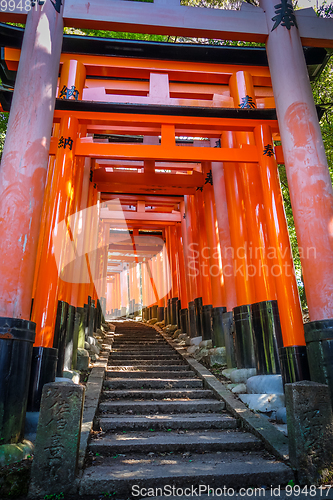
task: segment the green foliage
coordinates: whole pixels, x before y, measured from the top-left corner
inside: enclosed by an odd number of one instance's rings
[[[0,112],[0,159],[1,157],[4,145],[6,134],[8,119],[9,115],[8,113]]]
[[[86,29],[66,28],[65,26],[64,31],[65,34],[73,34],[85,36],[89,36],[105,38],[126,39],[140,40],[147,41],[163,42],[168,40],[168,37],[163,35],[153,35],[137,33],[130,33],[110,31],[102,30]]]

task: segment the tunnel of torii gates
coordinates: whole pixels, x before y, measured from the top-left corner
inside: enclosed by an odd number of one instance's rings
[[[279,180],[277,164],[285,164],[299,246],[311,323],[318,336],[333,325],[333,193],[310,82],[322,72],[333,46],[333,20],[317,18],[312,8],[294,12],[288,3],[262,0],[260,8],[244,4],[239,11],[184,7],[174,1],[148,3],[95,0],[86,5],[76,0],[33,2],[28,16],[16,6],[13,12],[0,12],[0,21],[26,23],[25,30],[3,24],[1,28],[1,105],[10,113],[0,172],[0,321],[2,349],[1,364],[12,374],[16,365],[15,392],[28,383],[32,350],[39,360],[58,355],[57,373],[76,367],[76,347],[84,347],[84,337],[100,325],[103,314],[115,317],[135,314],[141,310],[145,319],[154,317],[179,326],[191,336],[210,337],[234,315],[237,368],[256,366],[259,373],[282,373],[286,382],[307,377],[305,334]],[[130,41],[63,35],[63,25],[69,26],[266,43],[266,47],[211,46]],[[27,387],[18,395],[25,410]],[[18,344],[32,347],[20,356]],[[21,430],[11,434],[10,439],[18,439]],[[43,382],[55,375],[43,373]],[[11,377],[6,378],[6,389],[11,386]]]

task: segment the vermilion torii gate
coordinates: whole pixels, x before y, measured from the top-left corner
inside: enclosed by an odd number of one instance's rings
[[[134,3],[130,13],[121,1],[91,1],[88,7],[76,1],[54,2],[37,2],[28,15],[22,44],[16,31],[3,51],[3,66],[9,79],[12,72],[17,73],[0,173],[1,261],[0,315],[8,333],[16,326],[33,329],[36,322],[36,346],[52,350],[58,300],[82,309],[90,296],[94,300],[105,295],[106,282],[102,279],[109,259],[105,251],[94,256],[94,269],[100,269],[101,288],[94,287],[90,266],[88,283],[69,285],[59,278],[53,234],[60,223],[82,210],[97,206],[100,213],[88,212],[85,241],[108,241],[109,234],[104,225],[98,234],[97,216],[108,223],[107,204],[111,196],[125,197],[121,204],[136,215],[125,214],[134,242],[140,231],[157,230],[165,242],[171,270],[159,275],[157,257],[141,273],[143,283],[170,282],[172,287],[163,298],[148,286],[144,303],[165,307],[166,301],[180,297],[183,309],[201,305],[232,309],[274,300],[278,301],[283,339],[281,345],[297,377],[302,375],[298,356],[305,352],[304,331],[278,177],[277,162],[286,164],[311,320],[316,321],[333,318],[332,278],[333,270],[332,236],[333,194],[309,79],[302,43],[316,48],[315,63],[322,47],[333,47],[332,20],[318,19],[308,10],[294,14],[277,9],[273,0],[264,0],[259,8],[247,6],[236,12],[182,7],[173,3]],[[92,39],[80,50],[85,37],[63,37],[63,23],[73,26],[121,29],[126,31],[174,34],[265,42],[268,64],[264,50],[232,48],[172,46],[172,55],[166,44],[118,43],[114,45]],[[0,20],[25,22],[24,13],[17,11],[0,14]],[[215,266],[218,273],[190,272],[193,259],[201,270]],[[116,310],[122,305],[120,280],[117,276]],[[153,216],[156,196],[162,198],[157,217]],[[131,271],[132,292],[138,288],[135,273]],[[282,139],[282,147],[274,147],[274,140]],[[66,244],[60,251],[61,256],[67,253]],[[174,197],[173,207],[165,197]],[[85,266],[84,259],[74,265]],[[137,253],[133,262],[140,263]]]

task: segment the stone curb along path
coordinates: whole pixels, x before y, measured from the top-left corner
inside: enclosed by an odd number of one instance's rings
[[[95,415],[97,411],[105,377],[105,374],[108,362],[109,352],[101,352],[100,355],[99,361],[95,363],[88,378],[86,387],[81,431],[78,462],[79,475],[82,474],[90,433],[93,428]]]
[[[227,409],[232,415],[241,420],[243,428],[251,432],[265,443],[266,449],[279,459],[285,461],[289,459],[289,450],[288,439],[269,422],[262,416],[251,411],[235,396],[228,391],[224,386],[209,370],[188,354],[186,348],[180,347],[177,343],[172,341],[159,327],[153,326],[163,337],[183,358],[204,382],[204,386],[214,392],[215,396],[224,401]]]

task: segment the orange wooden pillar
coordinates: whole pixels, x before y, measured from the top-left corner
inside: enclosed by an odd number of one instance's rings
[[[172,298],[179,297],[178,282],[178,264],[177,259],[178,255],[177,254],[178,246],[176,230],[175,224],[169,227],[170,247],[171,274],[172,278]]]
[[[244,198],[245,216],[247,228],[248,239],[247,243],[250,256],[250,264],[247,269],[249,277],[253,276],[254,290],[254,301],[257,302],[276,299],[276,295],[274,278],[271,273],[270,264],[267,254],[269,245],[267,237],[267,233],[266,220],[263,203],[263,191],[260,177],[259,164],[254,164],[243,163],[238,165],[242,181]],[[231,76],[229,81],[230,93],[234,100],[235,107],[256,107],[255,96],[251,74],[245,71],[239,71]],[[245,132],[236,132],[236,137],[239,148],[244,144],[254,144],[254,138],[253,133]]]
[[[40,7],[33,8],[27,17],[8,125],[5,143],[1,161],[0,180],[0,213],[1,227],[0,250],[0,273],[1,279],[0,302],[0,317],[15,318],[30,321],[32,291],[45,183],[49,159],[49,151],[63,34],[62,5],[58,14],[51,1]],[[33,328],[33,326],[20,322],[20,328]],[[47,26],[47,36],[45,36],[45,26]]]
[[[172,298],[173,294],[173,289],[172,268],[171,256],[170,233],[170,228],[168,225],[165,229],[165,246],[167,257],[168,262],[168,266],[165,268],[168,281],[170,284],[170,289],[167,295],[167,300]]]
[[[70,215],[74,220],[72,232],[74,240],[73,240],[72,244],[76,244],[79,220],[80,210],[82,195],[82,189],[84,173],[84,158],[76,158],[76,165],[73,190],[72,201],[70,209]],[[74,261],[71,271],[71,277],[72,277],[69,290],[70,295],[67,301],[71,304],[76,307],[78,306],[78,279],[79,277],[76,263]]]
[[[35,266],[34,279],[33,285],[32,298],[34,298],[35,294],[41,256],[41,252],[45,234],[45,228],[48,210],[49,198],[50,190],[52,185],[55,156],[49,156],[49,164],[45,189],[44,195],[42,212],[40,229],[38,241],[37,254]],[[58,128],[59,130],[59,124],[57,124]]]
[[[126,314],[127,309],[128,305],[128,284],[127,280],[128,272],[125,268],[122,272],[121,270],[120,278],[121,282],[121,314],[122,316]]]
[[[78,128],[78,120],[69,115],[65,115],[61,120],[58,147],[54,169],[54,180],[50,194],[49,201],[49,212],[45,227],[45,236],[41,256],[41,262],[36,287],[36,291],[32,315],[32,319],[36,324],[36,337],[35,344],[38,346],[49,347],[53,347],[53,340],[55,320],[58,302],[57,300],[58,292],[58,279],[61,268],[61,261],[58,269],[55,258],[55,251],[63,252],[61,248],[55,248],[55,245],[60,246],[64,243],[61,238],[54,239],[54,231],[59,223],[64,220],[68,212],[70,199],[68,195],[68,190],[71,186],[72,182],[72,168],[75,151],[75,145]]]
[[[87,204],[85,208],[86,214],[84,221],[85,225],[82,246],[82,252],[80,274],[80,284],[78,294],[78,306],[83,307],[88,301],[88,296],[90,295],[91,283],[93,286],[93,277],[89,259],[92,246],[93,236],[92,232],[93,218],[94,220],[93,214],[97,201],[98,193],[95,184],[89,180],[88,191]]]
[[[226,301],[223,272],[220,260],[219,243],[215,225],[216,221],[216,214],[213,187],[213,179],[212,182],[207,182],[204,186],[203,190],[204,202],[204,209],[207,238],[209,261],[209,274],[211,282],[212,296],[212,303],[213,307],[226,307]],[[210,165],[205,165],[205,172],[206,176],[212,173],[210,169]]]
[[[197,233],[196,219],[193,215],[193,211],[194,195],[187,195],[184,197],[185,201],[186,227],[187,231],[188,251],[188,275],[190,279],[192,295],[191,300],[193,301],[194,299],[202,296],[201,282],[200,277],[199,258],[198,260],[199,253],[198,248],[198,244],[194,237]]]
[[[270,252],[272,261],[271,271],[275,280],[284,346],[305,345],[304,336],[303,319],[300,304],[288,231],[279,179],[277,166],[273,151],[273,141],[270,128],[266,125],[258,125],[255,130],[255,138],[259,156],[260,175],[262,180],[265,212],[268,223],[267,228],[270,245],[274,251]],[[268,150],[267,146],[272,146]]]
[[[107,282],[107,286],[106,303],[106,310],[107,314],[110,314],[112,307],[112,284],[110,279],[108,278]]]
[[[182,231],[181,223],[177,223],[176,228],[177,239],[178,247],[177,251],[178,255],[178,273],[179,283],[180,297],[182,308],[187,308],[188,300],[187,294],[186,279],[185,268],[184,249]]]
[[[316,110],[309,78],[299,31],[295,24],[287,28],[285,23],[275,24],[276,1],[271,0],[260,0],[266,16],[268,31],[266,47],[275,100],[290,194],[303,271],[306,294],[311,321],[316,321],[333,318],[333,190]]]
[[[232,248],[229,248],[233,258],[233,271],[235,280],[237,300],[237,306],[254,303],[254,286],[253,279],[247,275],[250,262],[248,255],[247,240],[247,231],[243,203],[244,197],[238,164],[226,162],[224,165],[225,186],[230,230],[230,237]],[[235,135],[231,132],[223,132],[221,138],[221,147],[236,147]],[[225,249],[225,253],[230,251]]]
[[[83,237],[86,227],[82,227],[82,219],[84,212],[87,209],[89,186],[91,184],[90,180],[91,158],[85,158],[82,170],[80,169],[78,173],[82,174],[82,182],[76,179],[75,183],[81,184],[81,195],[74,198],[75,202],[75,219],[74,242],[75,248],[77,248],[80,255],[83,249],[84,237]],[[71,303],[76,307],[83,307],[85,302],[86,302],[84,293],[86,286],[84,272],[86,268],[83,269],[82,263],[86,261],[84,255],[74,260],[73,266],[73,280],[71,294]]]
[[[147,307],[148,303],[148,292],[147,283],[146,270],[146,266],[145,262],[142,262],[141,267],[141,271],[142,291],[142,305],[143,307]]]
[[[119,312],[121,309],[121,286],[120,277],[120,273],[117,273],[116,276],[116,283],[117,297],[116,308]]]
[[[225,168],[229,168],[226,166],[219,162],[211,162],[214,196],[216,208],[217,229],[218,231],[221,255],[222,259],[222,266],[226,297],[226,302],[227,310],[230,311],[237,305],[237,301],[235,277],[234,269],[233,250],[231,240],[231,235],[227,202],[225,182]],[[211,139],[211,147],[217,147],[220,142],[221,144],[221,139],[217,140]]]
[[[192,301],[194,298],[193,283],[189,275],[189,258],[188,239],[186,221],[185,200],[180,205],[181,221],[181,225],[182,245],[184,260],[184,269],[186,286],[187,298],[187,303],[182,307],[187,307],[189,301]]]
[[[166,289],[164,281],[163,272],[163,257],[162,252],[159,252],[156,257],[157,259],[157,279],[158,301],[158,307],[164,307],[165,305],[165,291]]]
[[[200,273],[203,305],[212,305],[211,275],[210,277],[210,251],[207,236],[205,215],[204,198],[203,193],[199,189],[194,196],[195,200],[195,214],[197,218],[197,226],[198,230],[197,234],[198,248],[199,253]]]

